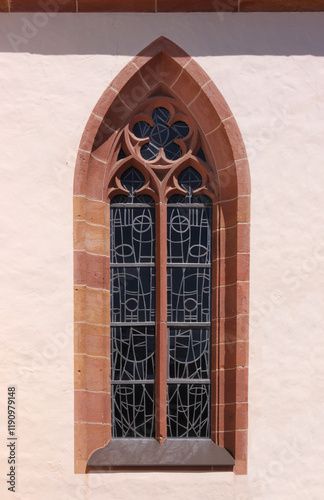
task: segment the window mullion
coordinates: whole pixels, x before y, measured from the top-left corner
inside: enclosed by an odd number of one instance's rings
[[[156,397],[155,401],[156,415],[156,438],[161,445],[165,440],[167,436],[167,336],[167,242],[167,205],[163,203],[158,203],[156,210]]]

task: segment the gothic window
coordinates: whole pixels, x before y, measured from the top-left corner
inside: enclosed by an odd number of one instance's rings
[[[74,188],[75,232],[75,389],[76,471],[81,472],[144,466],[202,466],[246,473],[247,455],[247,389],[249,218],[249,180],[245,149],[233,116],[214,85],[195,62],[178,47],[162,37],[146,49],[125,68],[98,102],[81,141],[77,163]]]
[[[107,461],[116,465],[150,465],[182,464],[176,449],[184,441],[188,457],[193,447],[207,443],[210,449],[208,463],[232,464],[233,459],[227,451],[212,444],[211,396],[217,385],[212,380],[212,304],[214,297],[212,278],[213,237],[214,229],[213,212],[217,200],[216,184],[206,161],[198,128],[183,106],[170,96],[160,96],[147,99],[137,110],[119,134],[112,157],[114,162],[107,193],[110,204],[110,321],[111,343],[111,441]],[[145,446],[146,452],[130,457],[138,442]],[[113,458],[117,449],[119,458]]]

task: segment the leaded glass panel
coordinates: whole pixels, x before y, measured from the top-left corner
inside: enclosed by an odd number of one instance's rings
[[[155,268],[151,267],[119,267],[111,269],[111,320],[113,324],[118,323],[143,323],[155,321]]]
[[[178,183],[187,192],[185,196],[175,195],[170,198],[168,205],[168,225],[167,229],[168,243],[168,284],[167,288],[168,302],[169,345],[168,368],[168,398],[167,417],[168,437],[179,438],[205,438],[210,436],[210,352],[211,296],[212,286],[211,282],[212,238],[212,204],[210,199],[203,195],[193,195],[193,192],[202,186],[202,177],[193,167],[188,167],[178,176]]]
[[[148,207],[120,206],[113,205],[111,212],[111,260],[112,264],[141,263],[153,263],[155,252],[155,236],[154,232],[155,226],[155,216],[154,207]]]
[[[170,328],[169,333],[169,379],[209,379],[210,347],[210,341],[209,337],[210,333],[208,329],[191,328],[187,329],[180,329]]]
[[[211,282],[211,268],[193,268],[173,267],[168,269],[168,322],[173,323],[209,323],[211,319],[210,314]]]
[[[154,327],[136,327],[129,326],[125,327],[112,327],[112,337],[111,359],[112,371],[112,380],[115,381],[154,380],[155,372],[155,331]]]
[[[154,384],[124,384],[122,385],[112,385],[112,420],[113,426],[112,433],[114,438],[137,438],[146,437],[144,438],[154,437]]]
[[[168,384],[168,414],[167,419],[168,433],[168,437],[175,438],[207,438],[210,434],[210,386],[206,384]]]
[[[117,195],[111,202],[111,327],[111,373],[112,395],[112,434],[114,438],[154,437],[154,387],[155,365],[155,290],[155,209],[153,199],[146,195],[138,197],[137,192],[144,184],[144,176],[132,166],[121,177],[122,186],[129,191],[128,195]],[[154,324],[147,327],[147,323]]]
[[[207,264],[211,264],[211,231],[212,207],[207,207],[174,206],[168,208],[168,263],[176,263]]]

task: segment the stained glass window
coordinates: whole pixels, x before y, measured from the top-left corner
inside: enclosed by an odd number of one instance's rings
[[[138,170],[133,167],[125,172],[121,178],[122,186],[129,191],[128,196],[118,195],[111,200],[111,323],[112,407],[113,437],[154,437],[154,386],[155,364],[155,221],[154,201],[148,196],[136,196],[136,192],[144,185],[144,178]]]
[[[155,315],[156,306],[155,281],[156,272],[155,253],[155,206],[152,198],[136,194],[144,184],[144,176],[132,166],[121,177],[122,186],[128,191],[128,195],[116,195],[111,202],[111,328],[112,432],[114,438],[142,438],[155,437],[155,382],[157,377],[155,356],[156,344]],[[202,176],[192,167],[187,167],[178,177],[179,186],[187,193],[172,196],[169,200],[167,210],[167,269],[167,288],[164,292],[167,303],[168,344],[167,369],[167,436],[173,438],[210,438],[210,387],[211,267],[212,205],[209,197],[193,194],[202,184]]]
[[[187,191],[186,196],[176,195],[170,198],[168,205],[167,229],[168,241],[168,325],[169,345],[168,368],[168,399],[167,420],[169,437],[189,437],[202,438],[210,436],[210,338],[211,316],[210,310],[211,290],[211,257],[212,209],[209,197],[194,196],[193,192],[201,186],[202,182],[200,174],[190,166],[180,174],[178,180],[181,187]]]
[[[135,124],[133,128],[134,135],[139,138],[149,138],[149,141],[141,147],[141,154],[144,159],[150,161],[156,159],[161,147],[164,151],[165,156],[169,160],[176,160],[182,156],[182,150],[180,145],[176,142],[176,139],[183,139],[189,134],[189,126],[184,121],[178,121],[170,125],[170,112],[166,109],[162,107],[158,107],[153,111],[152,116],[153,126],[144,121],[140,121]]]

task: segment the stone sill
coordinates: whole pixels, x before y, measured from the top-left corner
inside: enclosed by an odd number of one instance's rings
[[[104,447],[95,451],[91,456],[88,462],[88,466],[104,467],[107,466],[125,466],[129,467],[136,466],[203,466],[235,466],[235,461],[231,454],[224,448],[217,445],[210,439],[167,439],[162,445],[153,439],[113,439]]]

